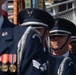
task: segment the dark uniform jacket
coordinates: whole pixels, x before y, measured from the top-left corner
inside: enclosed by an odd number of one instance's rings
[[[8,72],[10,72],[6,70],[8,70],[9,60],[10,62],[9,57],[10,51],[9,53],[10,50],[8,46],[10,46],[10,45],[13,40],[12,33],[13,35],[13,28],[4,28],[0,30],[0,75],[8,75]],[[3,65],[3,66],[2,67],[2,65]],[[5,66],[4,67],[4,65],[5,65]]]
[[[62,56],[56,56],[56,57],[51,56],[49,57],[49,63],[48,63],[48,75],[76,75],[75,66],[72,64],[73,61],[72,60],[66,57],[66,58]],[[65,60],[66,59],[66,61]],[[64,59],[65,58],[65,59]],[[65,61],[65,62],[64,61]]]
[[[49,55],[51,56],[47,56],[49,57],[47,58],[49,62],[48,63],[48,75],[60,75],[56,73],[58,73],[58,70],[60,66],[63,61],[64,57],[62,56],[56,56],[56,57],[52,55]],[[63,73],[61,69],[61,71],[63,74],[64,75],[76,75],[76,57],[74,56],[70,53],[69,56],[72,60],[67,59],[65,63],[61,65],[65,65],[62,67],[64,67],[63,69]],[[74,65],[70,65],[69,63],[71,63],[72,61]],[[69,65],[71,66],[68,66]]]
[[[74,56],[70,53],[69,56],[72,60],[74,64],[75,69],[76,71],[76,57]]]
[[[5,17],[3,15],[4,20],[1,28],[12,28],[16,26],[17,25],[15,25],[11,22]]]
[[[0,75],[11,75],[15,74],[13,75],[18,75],[19,72],[19,75],[47,75],[47,66],[45,57],[42,45],[41,37],[40,36],[36,31],[32,30],[28,33],[27,32],[27,36],[26,40],[20,42],[20,45],[19,42],[20,40],[25,31],[26,31],[27,27],[23,27],[17,26],[15,27],[13,32],[10,30],[7,36],[6,36],[1,40],[0,45],[1,48],[0,53],[1,57],[3,54],[9,55],[8,56],[9,61],[8,62],[6,61],[8,63],[4,63],[8,66],[8,70],[6,66],[5,71],[3,66],[3,68],[1,68],[0,73]],[[2,66],[4,64],[2,61],[0,65]],[[21,43],[24,42],[24,45]]]
[[[9,21],[6,17],[3,16],[4,20],[2,26],[0,30],[0,75],[8,75],[9,70],[8,72],[7,69],[8,71],[8,64],[9,66],[8,60],[9,62],[8,58],[9,52],[9,48],[8,47],[13,39],[12,35],[13,33],[13,28],[17,25],[15,25]]]

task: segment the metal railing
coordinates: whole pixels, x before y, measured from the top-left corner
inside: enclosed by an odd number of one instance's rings
[[[53,4],[49,3],[51,4],[46,6],[46,11],[50,13],[54,18],[58,17],[67,19],[71,21],[76,24],[76,0],[69,0],[67,1],[55,4]],[[62,5],[65,5],[66,6],[65,10],[61,11],[59,11],[59,7]],[[7,18],[12,19],[14,18],[14,14],[12,15],[11,15]],[[12,5],[13,6],[8,6],[8,9],[12,9],[12,11],[14,6]],[[70,2],[72,5],[70,8],[68,6]]]
[[[55,4],[50,5],[46,7],[46,11],[50,12],[50,14],[56,18],[57,17],[63,18],[67,19],[71,21],[75,24],[76,24],[76,0],[69,0],[67,1]],[[59,11],[59,6],[62,6],[60,5],[65,5],[66,6],[65,10],[61,11]],[[69,2],[72,6],[69,8]]]

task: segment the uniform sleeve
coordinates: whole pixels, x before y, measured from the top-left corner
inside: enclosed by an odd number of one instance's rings
[[[20,75],[47,75],[47,67],[45,55],[43,50],[42,43],[40,38],[41,38],[38,34],[34,32],[30,32],[30,33],[27,38],[26,40],[27,40],[23,50],[21,62],[20,69]]]
[[[58,69],[58,75],[76,75],[74,63],[73,63],[71,58],[67,57],[65,57],[62,61]]]

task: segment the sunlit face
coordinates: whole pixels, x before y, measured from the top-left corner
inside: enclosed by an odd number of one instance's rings
[[[50,36],[50,44],[51,44],[52,48],[57,49],[61,48],[64,44],[65,43],[68,37],[68,34],[65,35],[53,35],[53,36]],[[68,45],[67,43],[66,45]],[[68,43],[68,42],[67,42]]]

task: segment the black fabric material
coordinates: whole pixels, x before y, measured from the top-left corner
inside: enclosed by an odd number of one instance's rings
[[[54,20],[52,16],[50,14],[43,10],[39,9],[35,8],[37,9],[33,8],[27,8],[19,12],[18,16],[18,20],[20,24],[28,22],[40,22],[45,24],[49,27],[47,28],[50,29],[54,26]],[[33,24],[31,25],[30,23],[31,27]],[[25,24],[25,26],[26,26],[26,25]],[[39,26],[39,25],[38,24],[38,26]]]
[[[56,58],[54,56],[50,55],[48,58],[48,75],[55,75],[56,62]]]
[[[69,34],[69,33],[67,33],[67,32],[70,32],[71,33],[71,35],[73,35],[76,34],[76,27],[74,23],[66,19],[63,19],[63,18],[57,18],[55,19],[55,26],[50,30],[50,35],[52,34],[52,35],[56,34],[57,35],[58,34],[61,34],[57,32],[61,32],[61,31],[64,32],[64,35],[65,33]],[[52,33],[51,31],[53,31]],[[55,31],[55,30],[57,30]],[[68,31],[66,32],[66,31]]]

